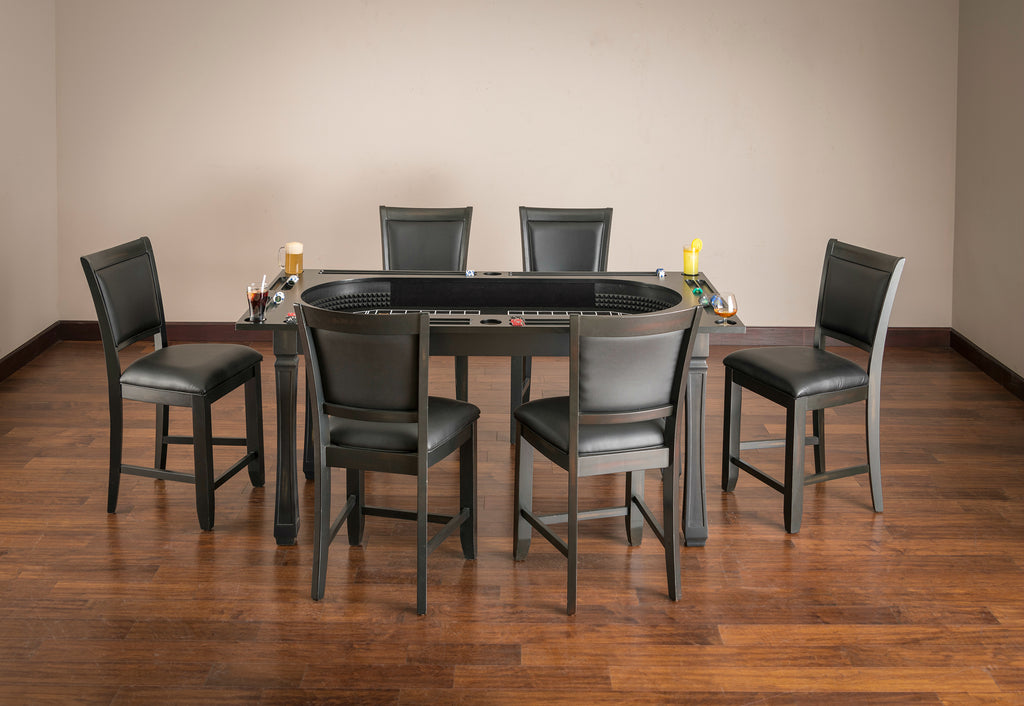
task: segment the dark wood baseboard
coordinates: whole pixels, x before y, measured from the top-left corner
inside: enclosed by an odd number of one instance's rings
[[[7,355],[0,359],[0,381],[4,380],[18,370],[26,365],[43,352],[61,339],[59,334],[60,322],[53,324],[36,336]]]
[[[896,327],[888,329],[887,346],[900,347],[927,347],[952,348],[1019,398],[1024,399],[1024,379],[950,328],[932,327]],[[0,360],[0,382],[8,377],[58,341],[96,341],[100,339],[98,326],[95,321],[59,321]],[[236,330],[233,323],[215,322],[180,322],[167,324],[170,341],[255,343],[271,341],[270,332]],[[744,334],[712,334],[711,345],[737,346],[796,345],[810,345],[814,330],[810,327],[750,327]]]
[[[227,342],[236,343],[269,342],[273,339],[269,331],[236,330],[233,323],[215,322],[167,322],[168,337],[171,342]],[[58,323],[58,340],[79,341],[100,341],[98,324],[94,321],[63,321]]]
[[[168,336],[171,341],[248,343],[263,342],[272,342],[272,335],[270,331],[236,330],[233,323],[207,322],[180,322],[178,323],[168,323]]]
[[[955,330],[951,330],[950,339],[950,347],[1018,398],[1024,400],[1024,378],[994,358]]]
[[[100,341],[98,324],[94,321],[58,321],[9,354],[0,359],[0,382],[27,364],[51,346],[60,341]],[[233,323],[209,322],[168,323],[168,336],[171,341],[249,343],[260,342],[270,342],[272,338],[270,332],[250,331],[236,331]]]
[[[62,321],[57,324],[59,332],[59,340],[72,341],[100,341],[100,333],[97,321]]]

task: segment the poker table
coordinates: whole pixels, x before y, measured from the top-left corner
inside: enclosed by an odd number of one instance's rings
[[[717,290],[703,273],[694,276],[673,272],[447,272],[353,271],[324,269],[304,271],[291,286],[282,272],[272,284],[271,296],[281,291],[284,299],[268,307],[265,322],[253,323],[244,315],[236,323],[236,330],[269,330],[273,334],[278,440],[274,535],[278,545],[295,544],[299,526],[296,416],[298,387],[299,335],[293,316],[295,303],[302,302],[329,309],[375,315],[424,310],[430,314],[430,355],[465,356],[565,356],[569,355],[569,316],[623,316],[699,306],[699,291],[709,296]],[[722,323],[709,309],[704,309],[695,343],[687,386],[685,424],[686,448],[683,466],[683,533],[687,546],[703,546],[708,536],[705,494],[704,451],[704,410],[710,333],[741,333],[746,329],[736,316]],[[457,374],[456,396],[467,400],[468,381]],[[516,390],[509,396],[515,409]]]

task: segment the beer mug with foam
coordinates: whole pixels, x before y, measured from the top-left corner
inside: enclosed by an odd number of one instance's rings
[[[288,242],[279,249],[279,266],[282,267],[287,275],[297,275],[302,273],[303,269],[303,244],[300,242]]]

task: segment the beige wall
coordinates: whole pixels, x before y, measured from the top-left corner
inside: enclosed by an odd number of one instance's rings
[[[957,147],[956,230],[953,312],[953,328],[1015,372],[1024,377],[1024,3],[1019,0],[990,0],[962,3],[960,13]]]
[[[3,297],[16,299],[16,306],[5,305],[0,333],[0,358],[16,349],[60,319],[57,302],[58,282],[56,99],[55,70],[54,3],[46,0],[0,0],[0,244],[4,266]]]
[[[611,269],[680,268],[682,244],[699,235],[707,246],[701,263],[719,285],[737,291],[743,318],[753,326],[811,325],[825,240],[831,235],[910,258],[892,322],[898,326],[950,326],[953,247],[957,10],[956,0],[748,1],[712,2],[599,0],[384,2],[217,0],[94,0],[57,3],[60,172],[60,318],[94,319],[78,255],[147,233],[154,240],[170,320],[231,321],[242,312],[244,284],[274,270],[277,245],[292,238],[306,242],[307,266],[379,267],[378,205],[475,206],[469,264],[478,269],[520,269],[517,206],[614,206]]]

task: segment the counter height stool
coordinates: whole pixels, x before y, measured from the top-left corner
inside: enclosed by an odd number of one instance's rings
[[[879,433],[881,368],[889,319],[905,260],[831,239],[827,245],[821,280],[812,346],[765,347],[738,351],[725,357],[725,394],[722,489],[731,492],[736,486],[739,468],[784,495],[784,522],[787,533],[798,533],[801,527],[803,486],[867,472],[875,512],[883,511]],[[866,400],[867,464],[826,471],[824,409]],[[742,389],[752,391],[786,409],[786,438],[740,442]],[[784,479],[781,483],[739,456],[742,450],[785,446]],[[846,358],[825,350],[827,337],[850,344],[869,353],[867,370]],[[804,476],[804,445],[814,445],[815,473]],[[806,412],[812,412],[812,436],[806,436]]]
[[[569,396],[532,400],[516,409],[515,500],[513,555],[515,560],[525,560],[534,528],[568,559],[566,613],[575,614],[577,605],[577,551],[579,520],[624,516],[629,545],[640,544],[644,520],[648,523],[664,547],[669,597],[678,601],[681,591],[680,550],[681,505],[679,481],[684,450],[685,391],[700,309],[692,309],[624,317],[570,316]],[[567,511],[561,514],[537,515],[533,510],[533,448],[567,472]],[[579,482],[583,478],[614,473],[626,473],[624,505],[584,510],[579,510]],[[659,524],[644,500],[644,472],[649,469],[662,469],[663,524]],[[558,536],[552,525],[567,524],[567,537]]]
[[[465,559],[476,558],[476,423],[481,411],[470,403],[428,395],[429,365],[429,314],[423,313],[380,315],[336,312],[305,305],[296,305],[307,374],[313,389],[314,422],[313,429],[315,494],[312,599],[320,600],[325,592],[329,546],[347,519],[349,542],[353,547],[362,543],[365,517],[371,515],[416,521],[417,527],[417,614],[427,612],[427,556],[457,529]],[[416,510],[367,505],[364,478],[366,471],[410,476],[416,480]],[[428,512],[428,468],[459,450],[459,508],[454,514],[444,515]],[[331,469],[347,469],[347,500],[338,515],[331,515]],[[432,538],[427,535],[428,522],[444,525]]]
[[[205,343],[168,346],[166,326],[153,249],[146,237],[80,258],[96,308],[106,364],[110,419],[110,451],[107,512],[116,512],[121,473],[195,484],[198,520],[203,531],[213,529],[215,513],[214,490],[245,467],[254,487],[264,485],[264,462],[260,368],[263,355],[246,345]],[[156,442],[154,468],[122,464],[123,399],[149,402],[156,405]],[[211,404],[244,384],[245,388],[246,438],[212,437]],[[194,474],[166,470],[168,444],[191,444],[194,448]],[[219,477],[214,477],[213,445],[246,446],[246,454]],[[186,407],[192,410],[193,432],[191,437],[169,436],[168,406]],[[152,336],[156,348],[121,370],[119,351]]]

